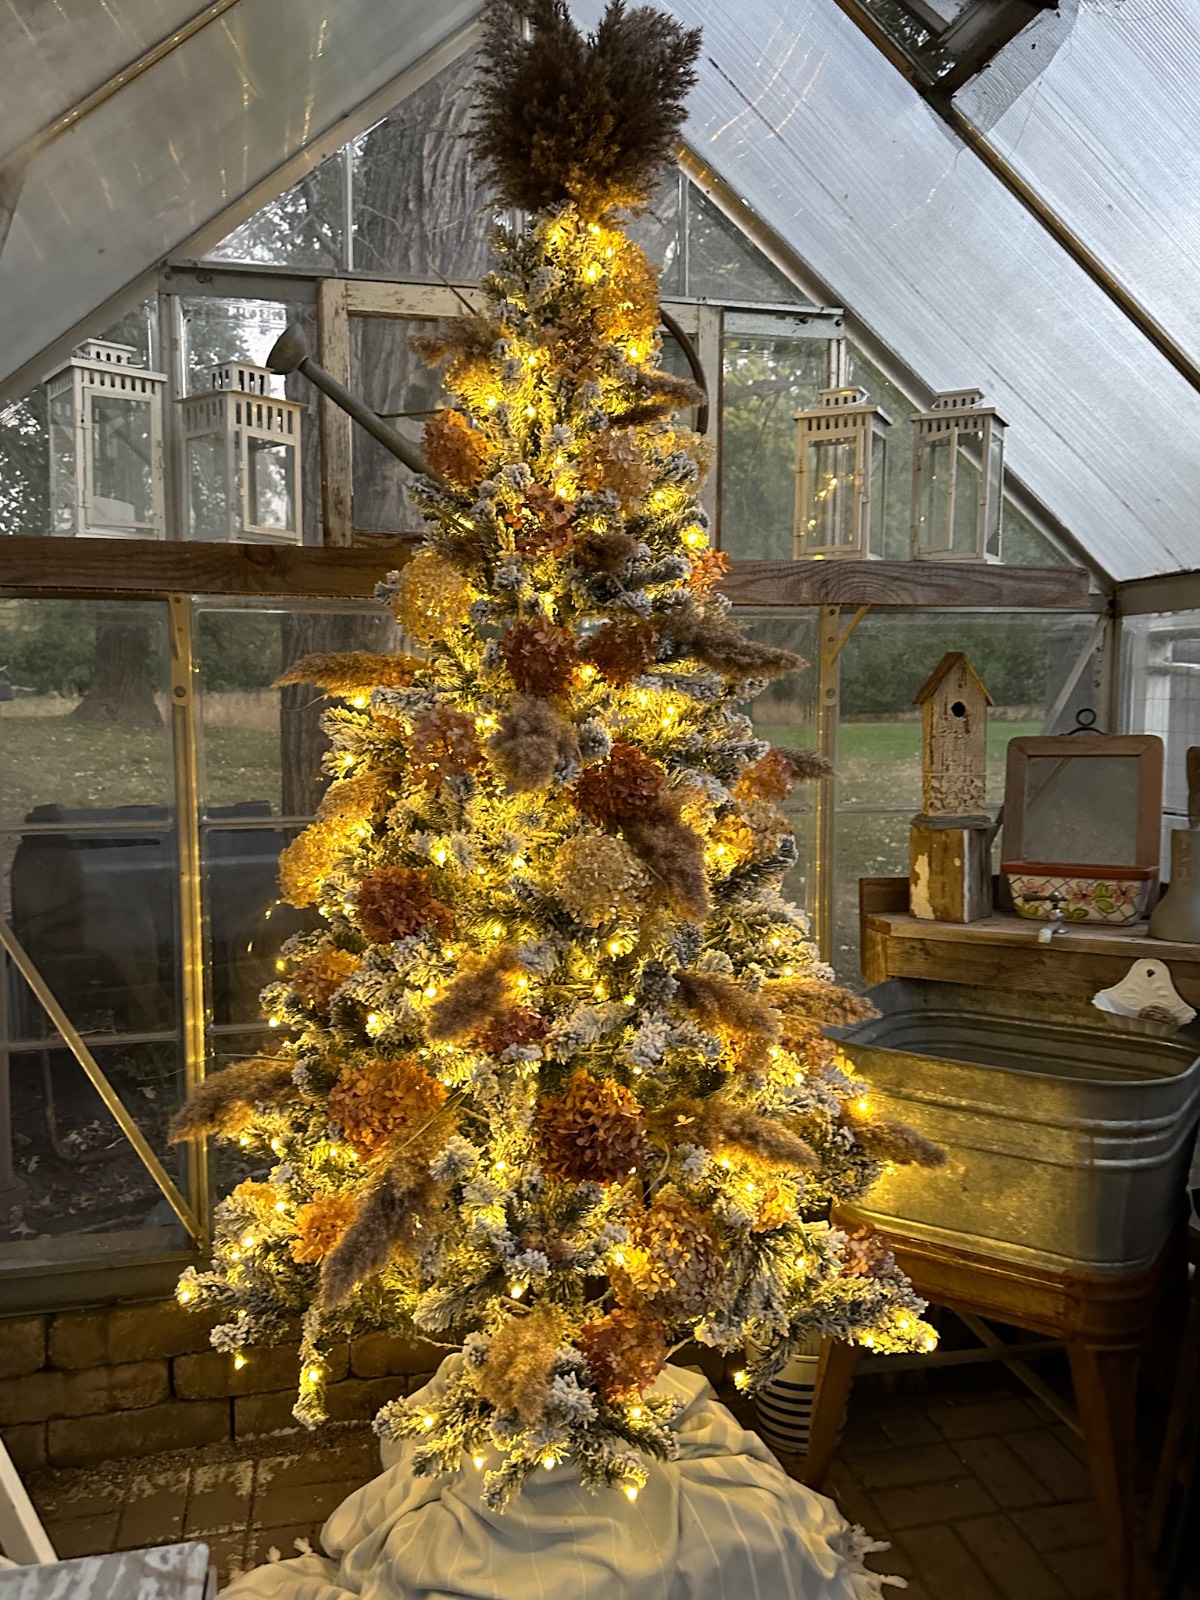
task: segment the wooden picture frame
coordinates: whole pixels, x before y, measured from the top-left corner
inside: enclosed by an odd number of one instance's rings
[[[1003,822],[1003,861],[1036,864],[1040,867],[1099,873],[1120,869],[1157,870],[1160,862],[1163,773],[1163,742],[1155,735],[1108,735],[1084,733],[1072,735],[1017,737],[1008,744]],[[1053,807],[1046,802],[1047,785],[1061,775],[1061,805],[1072,804],[1081,787],[1095,792],[1094,830],[1087,816],[1072,819],[1062,848],[1052,848],[1046,834],[1053,825]],[[1109,772],[1095,766],[1086,774],[1068,767],[1083,762],[1113,764]],[[1095,844],[1077,847],[1092,832]]]

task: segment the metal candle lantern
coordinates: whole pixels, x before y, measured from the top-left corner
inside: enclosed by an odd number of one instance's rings
[[[188,537],[199,539],[302,543],[300,455],[302,405],[270,394],[271,373],[267,368],[240,361],[228,361],[209,368],[210,386],[182,400],[182,430],[186,467],[186,525]]]
[[[822,390],[818,407],[796,413],[797,435],[794,557],[866,559],[882,556],[883,498],[886,467],[886,435],[892,421],[880,407],[869,403],[865,391],[855,386]]]
[[[45,381],[48,402],[50,453],[51,533],[56,535],[163,538],[165,533],[162,446],[162,407],[167,375],[142,368],[134,346],[91,339]]]
[[[1006,425],[993,407],[985,406],[981,390],[966,389],[938,394],[929,411],[914,415],[914,463],[911,532],[911,554],[914,559],[977,561],[999,561],[1003,494],[1003,438]]]

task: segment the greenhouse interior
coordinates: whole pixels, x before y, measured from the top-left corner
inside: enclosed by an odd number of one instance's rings
[[[10,0],[0,30],[0,1600],[575,1600],[1196,1600],[1200,1584],[1200,312],[1200,0],[654,0]]]

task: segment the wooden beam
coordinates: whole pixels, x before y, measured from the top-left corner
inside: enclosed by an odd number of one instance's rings
[[[843,605],[882,608],[942,607],[980,607],[1082,611],[1089,610],[1089,577],[1084,568],[1068,566],[1005,566],[977,563],[895,561],[734,561],[720,587],[736,605],[773,607]]]
[[[352,462],[352,418],[325,394],[318,395],[321,454],[321,494],[325,545],[349,546],[353,539]],[[317,284],[318,361],[331,376],[345,387],[351,383],[351,352],[348,306],[348,284],[343,280],[326,279]]]
[[[1116,611],[1119,616],[1174,612],[1200,608],[1200,571],[1192,569],[1128,581],[1117,586],[1115,594]]]
[[[0,540],[0,591],[27,593],[156,594],[179,592],[209,595],[239,595],[305,598],[370,599],[375,583],[407,558],[403,547],[332,547],[17,536]]]

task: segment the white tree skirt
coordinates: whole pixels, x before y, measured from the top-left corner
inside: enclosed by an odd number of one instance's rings
[[[223,1592],[227,1600],[882,1600],[882,1583],[903,1583],[867,1571],[862,1557],[877,1547],[841,1516],[832,1502],[788,1478],[756,1435],[742,1430],[699,1375],[669,1367],[655,1391],[675,1395],[685,1404],[678,1420],[679,1456],[670,1463],[651,1463],[649,1480],[633,1504],[617,1489],[588,1492],[566,1466],[538,1470],[503,1512],[490,1512],[479,1498],[482,1473],[472,1468],[451,1477],[414,1476],[411,1443],[384,1444],[382,1474],[349,1496],[325,1523],[321,1543],[330,1554],[273,1562],[237,1579]],[[458,1357],[450,1357],[422,1394],[434,1401]]]

